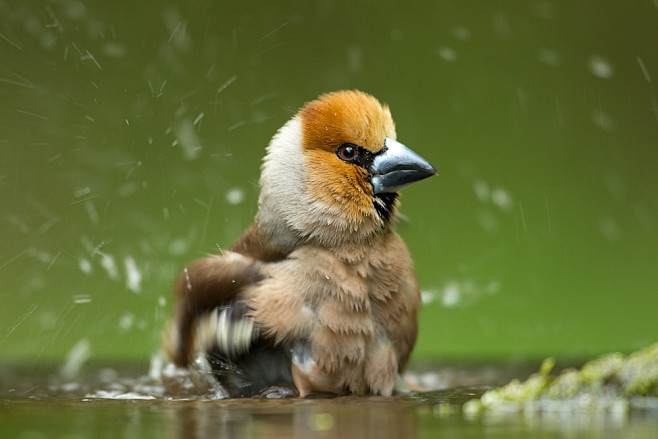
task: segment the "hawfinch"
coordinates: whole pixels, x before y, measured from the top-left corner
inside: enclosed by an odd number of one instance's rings
[[[274,135],[267,149],[260,179],[261,190],[255,220],[227,251],[194,261],[183,269],[174,285],[175,309],[166,334],[165,347],[174,365],[187,367],[199,353],[206,358],[215,377],[233,397],[252,396],[273,385],[295,388],[301,397],[314,393],[389,395],[405,387],[400,375],[405,368],[416,339],[420,294],[410,255],[401,237],[394,230],[400,188],[436,174],[436,170],[425,160],[398,141],[389,108],[370,95],[359,91],[341,91],[323,95],[306,105]]]

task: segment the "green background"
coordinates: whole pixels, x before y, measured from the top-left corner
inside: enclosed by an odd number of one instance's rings
[[[305,102],[326,91],[359,88],[390,104],[401,141],[434,163],[440,175],[403,191],[402,209],[405,219],[398,227],[414,258],[425,301],[415,359],[534,358],[545,355],[580,357],[612,350],[633,350],[658,339],[658,183],[658,7],[654,1],[465,1],[461,2],[315,1],[284,2],[144,1],[0,1],[0,359],[58,366],[66,356],[148,364],[170,310],[170,284],[187,261],[229,245],[251,221],[256,209],[260,161],[270,137]]]

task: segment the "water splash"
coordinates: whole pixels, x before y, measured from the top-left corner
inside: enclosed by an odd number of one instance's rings
[[[100,264],[106,271],[110,279],[114,280],[118,279],[119,274],[117,266],[114,257],[106,253],[98,251],[101,256],[101,260]]]
[[[91,354],[90,349],[90,342],[85,338],[78,341],[69,352],[66,357],[66,359],[60,370],[61,376],[66,379],[72,379],[78,376],[81,369],[85,362],[89,359]]]
[[[614,70],[610,62],[605,58],[599,55],[591,55],[588,61],[588,65],[591,73],[596,77],[604,79],[608,79],[612,78],[614,74]]]
[[[132,256],[125,257],[124,263],[126,274],[126,287],[131,291],[135,293],[141,293],[141,287],[142,275],[137,266],[135,260]]]
[[[457,54],[455,50],[450,47],[444,46],[446,47],[443,47],[439,48],[438,53],[439,57],[445,61],[450,62],[455,62],[457,59]]]
[[[228,203],[232,205],[236,205],[241,204],[244,200],[245,195],[243,189],[239,187],[232,187],[227,191],[226,195],[226,199]]]
[[[201,141],[196,132],[193,121],[185,117],[176,127],[177,143],[181,145],[183,157],[184,160],[189,161],[195,160],[199,158],[203,149]]]

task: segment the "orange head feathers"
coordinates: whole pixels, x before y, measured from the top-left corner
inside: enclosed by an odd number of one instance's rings
[[[377,99],[370,95],[359,91],[341,91],[322,95],[316,100],[306,104],[299,113],[303,121],[303,147],[305,151],[316,149],[324,150],[333,154],[341,144],[350,143],[363,147],[376,155],[384,146],[385,137],[396,139],[395,125],[388,106],[380,103]]]
[[[362,148],[365,161],[382,150],[387,137],[395,139],[395,126],[389,109],[372,96],[358,91],[343,91],[323,95],[317,100],[309,103],[303,107],[299,114],[302,120],[302,143],[307,169],[307,176],[314,198],[328,205],[339,204],[347,218],[351,218],[357,224],[369,217],[378,221],[376,210],[377,203],[372,192],[367,166],[354,166],[355,160],[345,160],[347,154],[358,154],[357,148]],[[392,200],[389,207],[381,210],[387,213],[393,211],[396,200]],[[348,145],[348,149],[338,152],[341,145]]]
[[[309,241],[333,248],[347,245],[348,253],[388,227],[395,217],[399,189],[411,183],[435,174],[434,168],[426,161],[397,141],[395,127],[389,108],[370,95],[359,91],[340,91],[323,95],[316,100],[308,103],[286,124],[276,134],[269,145],[261,176],[261,195],[256,223],[269,241],[286,248],[293,248],[301,242]]]

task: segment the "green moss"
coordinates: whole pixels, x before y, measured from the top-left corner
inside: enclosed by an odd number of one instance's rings
[[[468,401],[463,407],[464,414],[473,415],[489,410],[519,411],[524,410],[602,410],[618,412],[628,412],[631,403],[639,406],[643,404],[637,398],[649,398],[653,402],[658,395],[658,343],[624,357],[621,353],[608,354],[586,363],[581,369],[565,369],[556,377],[550,374],[555,364],[555,358],[548,358],[542,364],[538,373],[532,374],[524,383],[515,378],[505,386],[485,392],[480,399]]]
[[[658,396],[658,342],[650,347],[634,353],[628,356],[615,375],[615,378],[622,388],[625,396],[639,395],[640,396]]]
[[[582,369],[582,376],[585,382],[592,383],[608,382],[620,369],[623,366],[624,358],[621,353],[613,353],[593,360],[585,364]]]
[[[574,397],[583,389],[585,382],[581,372],[574,369],[569,369],[562,372],[551,384],[546,390],[545,395],[548,399],[555,400],[565,399]]]

